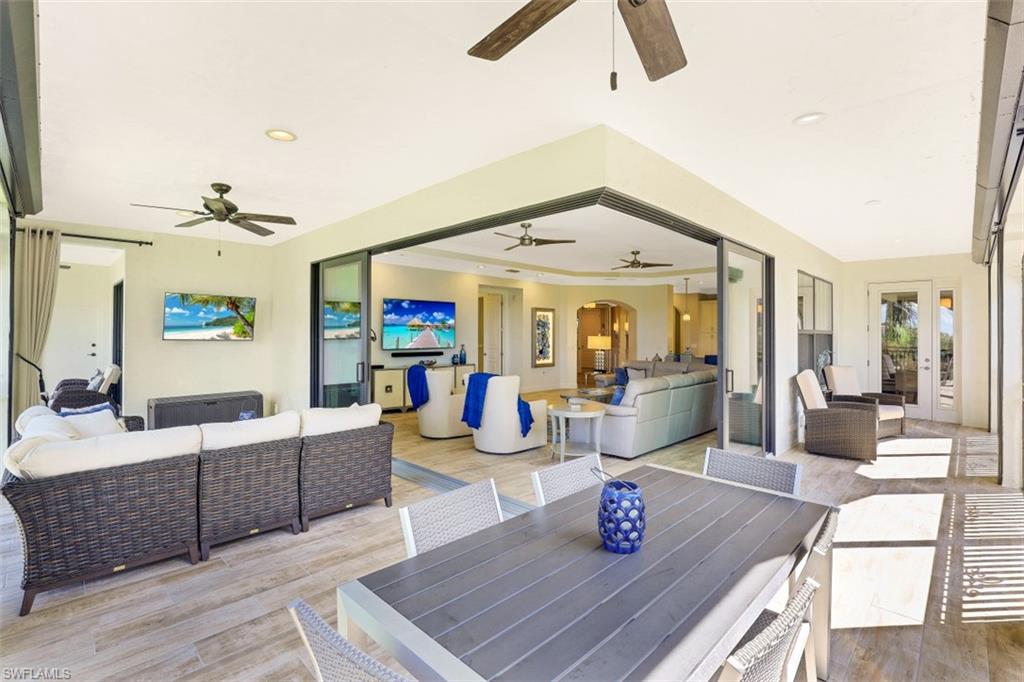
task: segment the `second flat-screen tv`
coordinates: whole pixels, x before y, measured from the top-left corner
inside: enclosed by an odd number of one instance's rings
[[[455,348],[455,303],[451,302],[390,298],[384,298],[383,302],[382,349],[387,350],[431,350]]]
[[[165,340],[251,341],[254,337],[256,298],[250,297],[180,293],[165,293],[163,335]]]

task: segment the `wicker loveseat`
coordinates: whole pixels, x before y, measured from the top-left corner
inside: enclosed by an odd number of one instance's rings
[[[380,499],[391,506],[391,454],[393,427],[389,422],[348,429],[340,421],[323,421],[306,435],[298,435],[298,415],[293,413],[297,434],[287,438],[221,447],[238,434],[218,435],[211,425],[177,428],[201,431],[204,445],[191,454],[32,479],[4,473],[2,492],[14,509],[22,535],[24,559],[22,615],[27,615],[38,592],[114,573],[181,554],[194,563],[209,556],[211,545],[285,526],[296,533],[309,528],[309,519]],[[216,425],[221,429],[248,428],[237,424]],[[142,421],[131,419],[128,428],[140,429]],[[319,432],[333,427],[346,430]]]

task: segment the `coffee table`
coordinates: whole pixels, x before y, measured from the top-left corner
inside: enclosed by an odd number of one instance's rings
[[[599,403],[589,402],[549,405],[548,413],[551,421],[552,439],[552,455],[559,454],[560,462],[564,462],[566,455],[573,456],[600,455],[600,436],[605,407]],[[588,425],[588,441],[571,441],[569,423],[574,420],[585,420]]]
[[[568,389],[560,393],[560,397],[567,401],[582,399],[586,399],[606,403],[610,402],[615,392],[615,387],[601,387],[597,388],[590,388]]]

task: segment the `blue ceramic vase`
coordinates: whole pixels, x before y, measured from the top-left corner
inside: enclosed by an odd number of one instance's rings
[[[620,554],[630,554],[639,550],[643,541],[646,523],[645,506],[642,490],[635,482],[613,479],[604,483],[598,513],[599,532],[606,550]]]

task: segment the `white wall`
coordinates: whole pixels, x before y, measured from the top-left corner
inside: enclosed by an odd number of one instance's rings
[[[855,366],[863,391],[870,386],[869,378],[868,285],[874,283],[928,280],[953,284],[959,295],[953,306],[959,311],[959,328],[955,330],[954,347],[959,348],[961,417],[963,425],[984,428],[988,427],[988,312],[987,269],[971,261],[970,254],[904,258],[843,263],[841,279],[837,282],[836,307],[843,312],[837,319],[836,364]]]
[[[112,266],[71,264],[70,269],[59,270],[57,288],[50,329],[41,362],[48,390],[52,391],[60,380],[67,378],[89,378],[99,369],[105,368],[111,362],[112,334]]]
[[[477,299],[481,286],[499,287],[509,291],[512,323],[506,348],[507,373],[521,376],[521,391],[533,391],[572,387],[576,385],[576,310],[585,303],[599,299],[622,301],[636,309],[638,321],[633,343],[640,358],[666,353],[665,343],[670,323],[665,311],[666,301],[671,301],[672,291],[668,285],[642,286],[573,286],[546,284],[532,280],[514,280],[381,263],[372,265],[371,325],[379,330],[381,298],[412,298],[456,302],[456,344],[465,344],[469,362],[477,362]],[[556,314],[555,367],[533,368],[531,364],[531,341],[530,330],[531,310],[535,307],[555,308]],[[371,362],[391,367],[415,364],[421,358],[395,358],[381,349],[379,341],[373,347]],[[451,352],[437,358],[440,364],[449,364]]]

